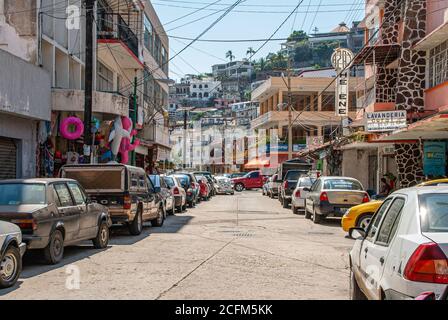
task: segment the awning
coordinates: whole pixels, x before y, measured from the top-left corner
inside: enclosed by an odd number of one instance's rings
[[[249,161],[245,166],[244,164],[245,169],[259,169],[264,167],[268,167],[270,162],[266,159],[260,159],[256,158],[258,159],[253,159]]]
[[[448,21],[437,28],[436,29],[426,36],[415,45],[413,49],[421,51],[425,51],[433,48],[447,40],[448,36]]]
[[[409,125],[407,129],[399,130],[387,135],[380,136],[379,138],[375,140],[376,142],[387,141],[414,141],[422,139],[425,140],[429,140],[448,139],[448,114],[439,114]]]
[[[388,65],[396,60],[399,56],[402,47],[398,44],[390,44],[386,45],[382,44],[375,44],[377,45],[372,45],[364,47],[355,57],[354,64],[361,64],[365,63],[370,64],[376,63],[374,64]]]

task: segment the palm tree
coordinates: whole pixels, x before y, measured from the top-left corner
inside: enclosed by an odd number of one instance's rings
[[[251,59],[252,55],[253,55],[257,52],[252,48],[254,47],[249,47],[246,53],[246,55],[250,57],[249,59]]]
[[[227,57],[230,61],[231,63],[235,57],[233,54],[233,53],[230,49],[226,54],[226,59]]]

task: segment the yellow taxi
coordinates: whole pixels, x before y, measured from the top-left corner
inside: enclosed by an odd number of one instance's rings
[[[350,228],[359,227],[366,229],[369,224],[371,219],[373,215],[380,206],[383,201],[372,201],[367,203],[361,204],[350,208],[342,218],[341,225],[344,231],[349,232]],[[421,183],[416,186],[418,187],[432,186],[443,185],[448,185],[448,178],[444,178],[442,179],[432,180]]]

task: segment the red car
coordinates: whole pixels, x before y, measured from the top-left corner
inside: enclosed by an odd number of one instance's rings
[[[235,190],[239,192],[243,191],[245,189],[251,189],[262,188],[264,184],[267,180],[267,177],[263,176],[260,171],[254,171],[247,173],[245,176],[237,178],[233,178],[232,181],[234,185]]]
[[[199,184],[199,195],[202,200],[207,201],[209,200],[210,196],[210,189],[208,184],[208,180],[205,177],[197,176],[196,177]]]

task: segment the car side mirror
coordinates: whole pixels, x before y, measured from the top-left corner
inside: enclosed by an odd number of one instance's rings
[[[349,233],[350,238],[358,240],[361,240],[365,238],[366,236],[366,231],[362,228],[350,228]]]
[[[92,202],[92,200],[90,196],[87,196],[86,198],[86,202],[85,200],[86,204],[91,204]]]

